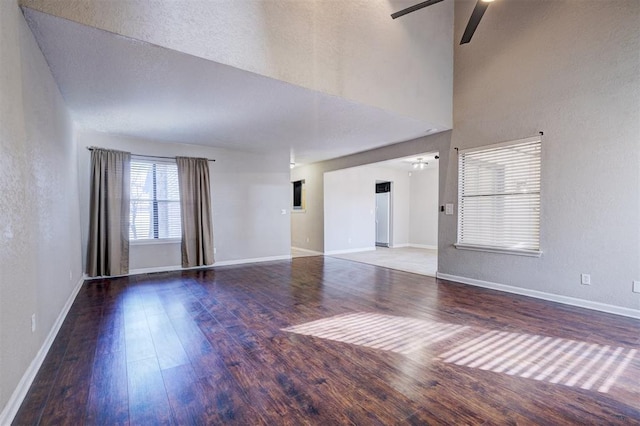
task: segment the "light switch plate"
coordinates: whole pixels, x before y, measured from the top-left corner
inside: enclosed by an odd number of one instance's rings
[[[445,214],[448,215],[453,215],[454,211],[454,204],[452,203],[447,203],[445,206]]]

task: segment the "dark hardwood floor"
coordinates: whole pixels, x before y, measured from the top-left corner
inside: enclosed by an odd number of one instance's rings
[[[640,424],[640,321],[333,258],[307,257],[288,261],[225,267],[208,270],[154,274],[85,282],[13,423],[17,424],[129,424],[133,425],[188,424],[385,424]]]

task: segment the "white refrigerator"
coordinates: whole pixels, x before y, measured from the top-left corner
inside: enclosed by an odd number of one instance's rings
[[[389,247],[390,241],[390,192],[376,192],[376,246],[380,246]]]

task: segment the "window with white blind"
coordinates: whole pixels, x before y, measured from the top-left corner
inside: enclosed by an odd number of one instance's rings
[[[458,237],[456,247],[536,256],[540,256],[540,211],[541,139],[537,137],[459,151],[458,228]]]
[[[180,196],[178,182],[177,166],[175,162],[148,161],[143,159],[132,158],[131,163],[130,188],[130,240],[135,241],[169,239],[181,239]]]

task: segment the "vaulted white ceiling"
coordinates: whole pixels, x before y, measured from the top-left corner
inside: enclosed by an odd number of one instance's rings
[[[25,15],[76,122],[80,127],[162,141],[174,141],[261,152],[280,150],[290,152],[296,163],[308,163],[359,152],[451,128],[452,7],[437,9],[435,5],[403,22],[391,20],[387,13],[405,6],[406,2],[334,2],[264,1],[174,2],[164,0],[152,3],[135,0],[116,2],[93,2],[85,0],[62,0],[54,2],[23,0]],[[354,14],[333,22],[331,8]],[[182,5],[181,13],[169,14],[177,2]],[[429,39],[416,32],[417,26],[433,37]],[[422,21],[431,22],[433,28],[425,30]],[[446,26],[433,17],[446,18]],[[354,6],[365,8],[359,15]]]

